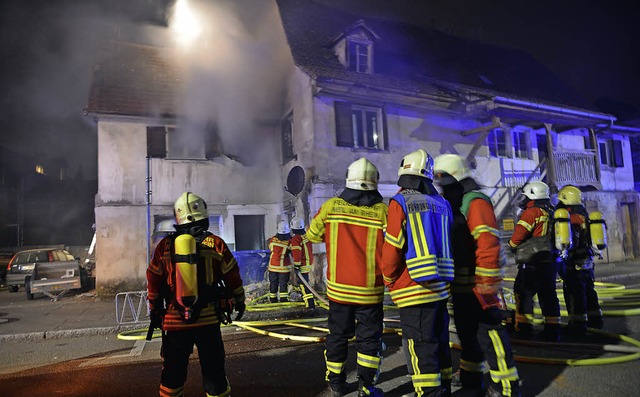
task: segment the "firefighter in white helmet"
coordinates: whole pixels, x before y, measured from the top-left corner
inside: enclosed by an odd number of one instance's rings
[[[345,367],[347,362],[349,339],[355,335],[357,356],[358,396],[381,396],[382,391],[374,386],[378,376],[382,355],[383,308],[384,288],[381,270],[381,260],[387,216],[387,206],[377,189],[379,177],[377,168],[368,159],[360,158],[347,167],[346,187],[340,195],[325,202],[312,220],[307,233],[309,240],[315,243],[325,242],[328,262],[326,277],[329,313],[325,355],[327,375],[331,396],[343,396],[350,392],[346,381],[347,371]]]
[[[523,186],[521,200],[519,205],[522,211],[508,244],[515,251],[526,249],[526,245],[538,241],[548,249],[540,251],[528,259],[523,259],[517,264],[518,271],[514,285],[514,291],[516,299],[516,335],[521,338],[531,338],[533,329],[534,309],[534,297],[537,293],[544,320],[543,339],[550,341],[558,341],[560,334],[560,306],[556,291],[556,279],[558,271],[558,267],[553,247],[552,220],[554,209],[550,201],[550,191],[548,185],[541,181],[533,181]]]
[[[309,274],[313,265],[313,255],[312,242],[307,238],[305,229],[304,220],[300,217],[296,216],[290,220],[290,226],[293,236],[290,241],[291,252],[294,265],[294,269],[298,272],[298,276],[303,278],[309,284]],[[300,285],[305,305],[305,311],[308,313],[313,313],[315,309],[315,303],[313,294],[307,285],[301,282]]]
[[[397,183],[401,189],[390,201],[387,227],[383,249],[382,268],[384,281],[394,302],[399,309],[404,352],[416,395],[451,395],[452,364],[449,343],[449,315],[447,309],[447,302],[450,296],[450,283],[455,275],[450,240],[453,217],[450,205],[437,191],[433,185],[433,158],[425,151],[420,149],[404,156],[400,164]]]
[[[228,321],[232,306],[221,307],[219,301],[232,301],[238,313],[237,320],[241,317],[245,307],[245,295],[238,265],[227,245],[221,238],[208,232],[209,223],[206,203],[202,198],[190,192],[184,192],[174,203],[175,232],[163,238],[156,247],[146,273],[148,282],[147,290],[152,327],[162,327],[162,351],[163,365],[161,375],[160,396],[182,396],[187,375],[188,362],[195,343],[198,350],[206,396],[229,396],[231,388],[225,373],[225,354],[219,323]]]
[[[282,220],[277,223],[277,234],[271,237],[268,241],[268,247],[270,251],[270,255],[268,269],[268,274],[270,287],[269,292],[269,298],[271,303],[283,302],[288,302],[288,285],[292,268],[290,240],[291,236],[288,221]]]
[[[603,316],[598,300],[598,296],[594,286],[594,253],[591,242],[588,213],[582,203],[582,192],[575,186],[568,185],[561,188],[558,193],[558,201],[557,208],[566,208],[570,215],[572,242],[571,247],[568,252],[568,256],[564,258],[560,270],[563,281],[563,292],[568,315],[568,333],[580,336],[584,335],[588,327],[599,329],[603,327]]]
[[[459,379],[465,392],[478,393],[483,390],[484,369],[482,364],[486,361],[489,365],[492,383],[487,390],[486,396],[520,396],[519,379],[508,335],[503,325],[506,314],[505,306],[501,296],[501,289],[503,281],[504,263],[494,210],[491,200],[480,191],[480,187],[473,178],[464,158],[453,154],[443,154],[434,159],[434,181],[441,186],[444,196],[451,205],[454,218],[451,237],[455,274],[451,289],[455,324],[462,347]]]

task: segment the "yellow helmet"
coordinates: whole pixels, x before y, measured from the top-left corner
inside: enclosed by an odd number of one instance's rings
[[[348,168],[346,178],[346,187],[352,189],[366,191],[376,190],[378,185],[379,173],[375,165],[365,158],[363,157],[352,163]]]
[[[461,156],[454,154],[442,154],[444,155],[437,156],[434,161],[434,171],[435,181],[440,185],[446,185],[460,181],[471,176],[470,170],[466,163],[466,160]]]
[[[398,172],[398,176],[407,175],[414,175],[427,178],[433,180],[433,167],[434,163],[432,158],[424,149],[419,149],[404,156],[401,162]]]
[[[174,215],[178,225],[182,225],[195,222],[204,219],[208,219],[208,215],[206,202],[200,197],[188,191],[181,194],[181,195],[176,201],[174,205]]]
[[[558,200],[566,205],[580,205],[582,202],[582,195],[580,190],[576,187],[571,185],[567,185],[560,189],[558,193]]]

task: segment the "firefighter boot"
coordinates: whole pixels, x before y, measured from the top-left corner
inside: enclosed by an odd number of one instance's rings
[[[331,397],[341,397],[345,396],[355,390],[345,383],[341,383],[339,384],[331,384],[329,385],[329,389]]]
[[[516,331],[514,335],[515,339],[524,339],[526,340],[531,339],[533,332],[533,325],[529,323],[517,323],[516,327]]]
[[[494,385],[490,385],[485,394],[485,397],[501,397],[506,395],[502,393],[499,388]],[[513,397],[521,397],[519,382],[515,381],[517,382],[510,382],[511,386],[511,392],[509,395]]]
[[[587,326],[590,328],[598,329],[602,329],[604,324],[603,323],[603,319],[601,315],[600,316],[596,315],[597,316],[590,316],[588,317]]]
[[[382,397],[385,395],[384,394],[381,389],[377,388],[372,385],[365,385],[363,380],[359,380],[358,393],[357,397],[368,397],[366,396],[375,397]]]
[[[574,322],[570,322],[567,327],[567,333],[570,335],[578,337],[582,337],[586,335],[587,331],[587,323],[584,321],[576,321]]]

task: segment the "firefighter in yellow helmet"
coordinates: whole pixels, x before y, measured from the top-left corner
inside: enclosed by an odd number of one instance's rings
[[[291,252],[295,269],[298,273],[297,275],[309,283],[309,274],[313,265],[313,255],[312,242],[307,238],[305,229],[304,220],[300,217],[296,216],[290,220],[291,232],[293,236],[290,241]],[[313,313],[315,309],[315,303],[313,295],[311,291],[306,284],[301,282],[300,286],[305,304],[306,312]]]
[[[558,271],[558,267],[552,245],[552,217],[554,209],[550,201],[550,190],[547,184],[541,181],[533,181],[523,186],[521,200],[519,205],[522,211],[508,244],[515,251],[522,249],[528,244],[538,241],[547,246],[548,250],[539,252],[534,256],[517,263],[518,271],[514,284],[514,291],[516,299],[516,324],[517,336],[521,338],[531,338],[533,330],[534,308],[534,296],[537,295],[544,318],[544,328],[541,335],[544,339],[551,341],[558,341],[560,334],[560,306],[556,291],[556,279]]]
[[[399,167],[397,184],[402,189],[390,200],[387,230],[383,249],[382,268],[384,280],[392,299],[399,309],[404,351],[408,368],[417,396],[451,395],[452,364],[449,343],[449,318],[447,303],[450,293],[449,283],[453,280],[454,272],[452,253],[450,247],[450,235],[453,218],[450,205],[437,191],[433,185],[433,158],[425,151],[420,149],[404,156]]]
[[[183,394],[189,360],[194,344],[197,348],[206,396],[229,397],[231,388],[225,374],[225,356],[220,324],[229,321],[232,308],[238,311],[238,320],[245,310],[245,295],[238,265],[223,239],[208,232],[209,223],[206,203],[202,198],[190,192],[184,192],[174,203],[175,232],[163,238],[157,245],[146,273],[148,282],[147,290],[152,328],[156,326],[162,329],[162,350],[163,365],[161,375],[160,396],[179,396]],[[230,305],[220,305],[221,300]]]
[[[382,391],[374,386],[378,377],[382,354],[383,309],[384,287],[381,269],[382,248],[387,218],[387,206],[377,189],[379,177],[378,171],[374,164],[362,157],[347,168],[346,187],[340,195],[325,202],[312,220],[307,233],[309,240],[315,243],[326,243],[327,261],[326,279],[329,304],[328,333],[325,345],[326,377],[332,396],[344,396],[350,392],[346,382],[346,368],[349,340],[355,335],[357,356],[358,396],[381,396]]]
[[[560,274],[563,280],[563,292],[568,315],[568,333],[580,336],[584,335],[588,327],[600,329],[603,325],[602,312],[598,300],[598,296],[594,286],[594,253],[592,249],[588,222],[589,216],[585,208],[582,204],[582,193],[576,186],[566,185],[558,193],[558,201],[557,208],[566,208],[570,216],[572,243],[567,256],[562,261]]]
[[[270,255],[268,268],[269,286],[270,284],[269,297],[271,303],[284,302],[288,302],[288,285],[292,268],[290,240],[291,236],[288,221],[280,220],[277,225],[277,234],[271,237],[268,241],[268,247],[270,251]]]
[[[503,258],[492,201],[480,191],[480,187],[471,176],[471,171],[462,157],[454,154],[443,154],[434,159],[434,181],[441,186],[445,198],[450,203],[453,213],[453,223],[451,237],[454,265],[454,279],[451,284],[451,290],[455,324],[462,347],[459,378],[465,393],[481,393],[483,389],[484,371],[483,363],[485,359],[489,366],[492,383],[487,390],[486,396],[520,396],[519,378],[511,348],[509,337],[503,325],[505,316],[504,303],[500,298],[503,279]]]

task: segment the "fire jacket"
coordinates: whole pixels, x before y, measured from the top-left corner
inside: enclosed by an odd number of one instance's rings
[[[515,248],[531,237],[538,237],[546,235],[550,230],[550,215],[549,217],[550,210],[537,205],[535,201],[529,201],[526,207],[520,216],[520,218],[515,227],[511,238],[508,243],[511,248]]]
[[[455,277],[452,283],[452,291],[457,292],[470,291],[476,283],[495,285],[502,282],[504,269],[502,268],[504,260],[501,254],[501,248],[493,206],[487,196],[477,191],[470,191],[464,195],[462,207],[458,211],[454,210],[454,223],[452,235],[452,244],[454,248],[455,266]]]
[[[398,307],[410,306],[447,299],[450,295],[449,282],[454,277],[453,261],[449,242],[452,219],[452,212],[449,203],[439,195],[426,195],[414,190],[402,190],[390,200],[387,230],[383,249],[382,270],[385,283],[389,289],[391,297]],[[413,279],[420,275],[427,275],[426,280],[419,283]]]
[[[174,261],[172,260],[174,235],[165,236],[157,245],[146,273],[148,283],[147,292],[149,301],[155,301],[163,299],[168,303],[163,323],[163,330],[170,331],[180,330],[218,323],[218,319],[213,304],[212,288],[221,279],[234,296],[244,296],[244,290],[237,261],[224,241],[219,237],[209,233],[198,245],[197,250],[199,258],[198,265],[198,285],[199,295],[198,300],[202,306],[199,316],[194,323],[188,324],[182,321],[175,298],[176,275]]]
[[[299,269],[301,273],[309,273],[313,264],[313,259],[312,242],[307,238],[306,234],[296,234],[291,238],[290,243],[294,266]]]
[[[358,206],[350,204],[340,197],[334,197],[325,202],[313,219],[307,232],[307,238],[312,242],[319,243],[325,241],[328,265],[326,274],[327,282],[327,295],[330,300],[341,303],[354,304],[377,304],[383,302],[384,292],[384,287],[380,265],[387,217],[387,205],[380,202],[370,206]]]
[[[277,235],[270,238],[268,242],[268,247],[271,252],[267,271],[279,273],[289,273],[292,267],[291,260],[289,255],[290,251],[289,240],[280,239],[278,235]]]

